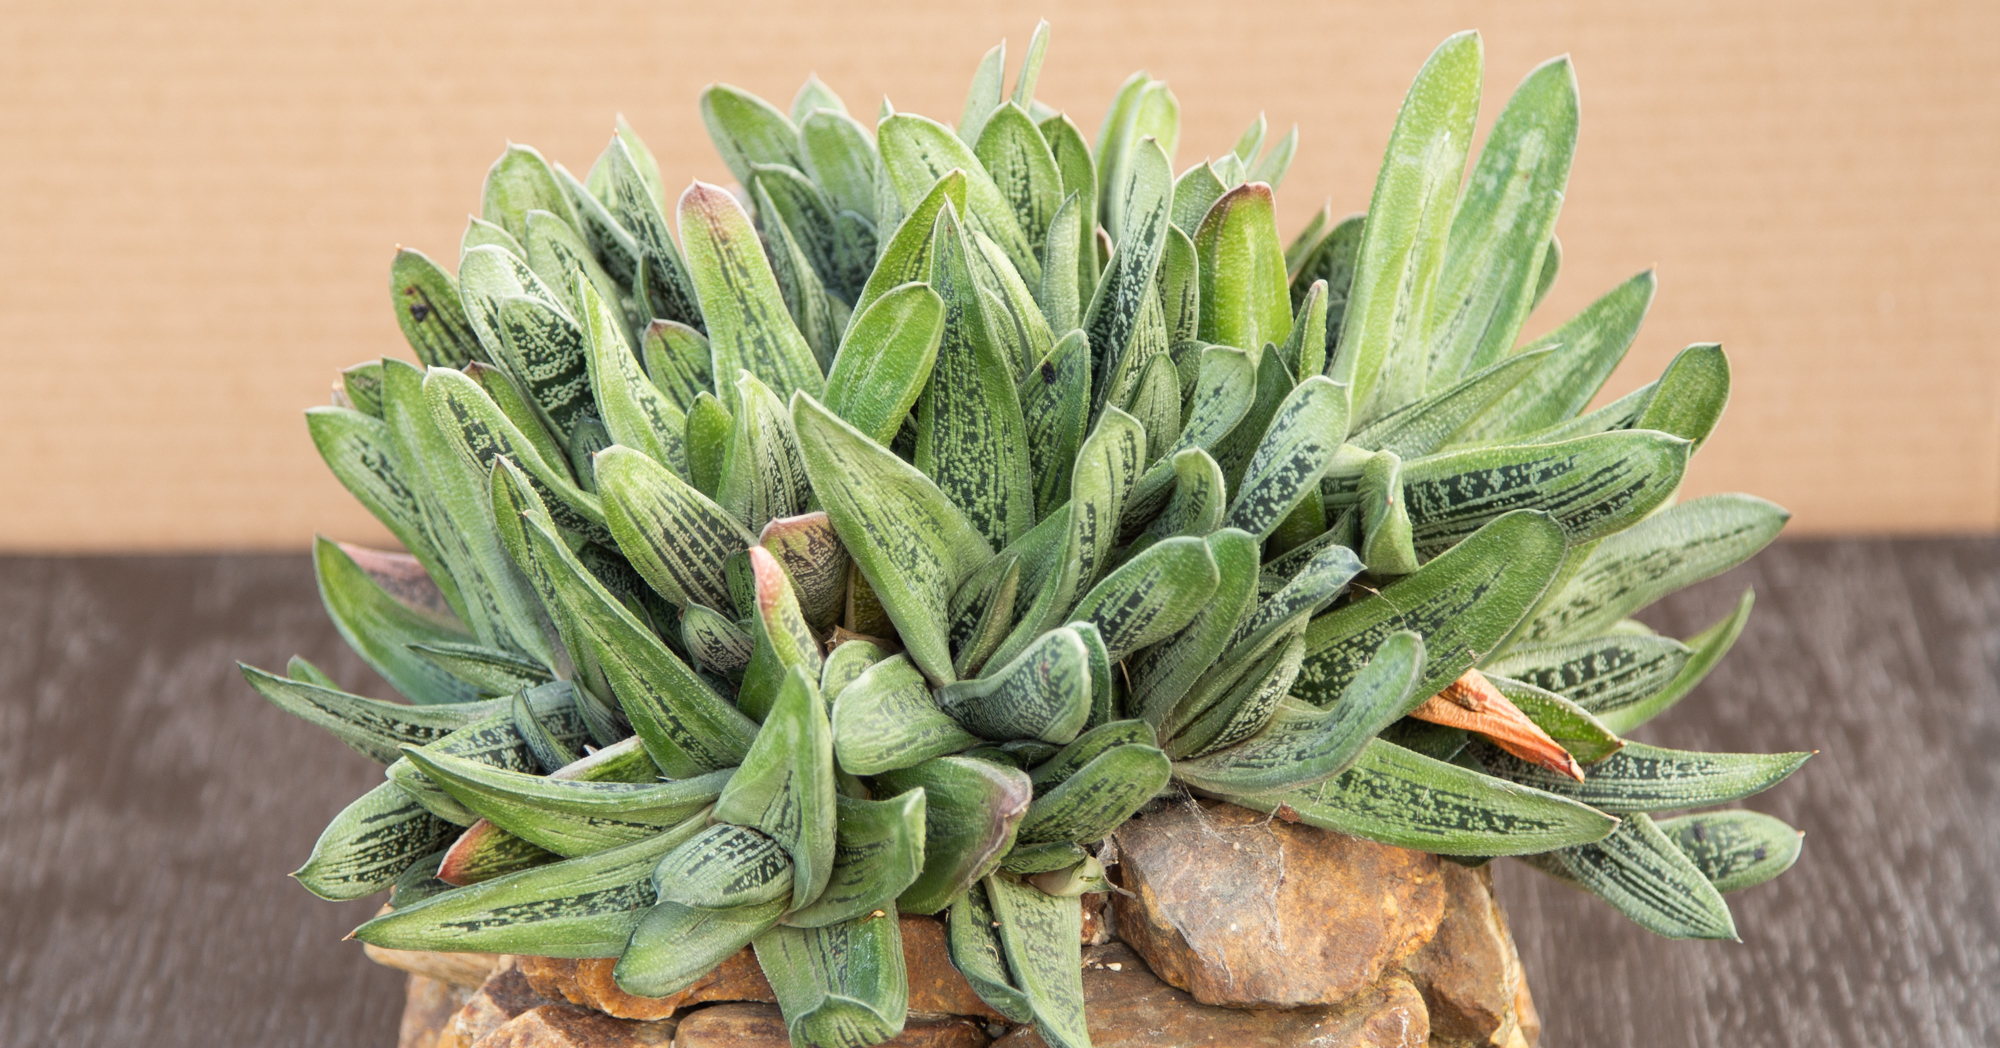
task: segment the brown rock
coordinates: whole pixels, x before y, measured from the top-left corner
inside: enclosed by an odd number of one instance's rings
[[[523,957],[518,960],[523,973],[538,992],[552,999],[561,999],[623,1019],[661,1020],[696,1004],[712,1001],[759,1001],[774,1004],[776,999],[752,952],[747,946],[684,990],[666,997],[650,998],[628,994],[616,985],[613,975],[617,959],[574,959]]]
[[[1156,978],[1132,950],[1117,944],[1085,950],[1084,986],[1088,1029],[1095,1048],[1359,1048],[1409,1048],[1425,1044],[1429,1029],[1422,1000],[1411,983],[1394,974],[1340,1006],[1257,1011],[1205,1006]],[[995,1042],[993,1048],[1045,1048],[1045,1043],[1031,1026],[1021,1026]]]
[[[718,1004],[694,1011],[681,1023],[673,1048],[790,1048],[792,1043],[778,1007],[759,1004]],[[903,1033],[883,1043],[877,1048],[982,1048],[990,1042],[980,1023],[964,1019],[920,1019],[912,1016]]]
[[[1140,953],[1160,978],[1207,1004],[1237,1007],[1289,1007],[1337,1004],[1374,985],[1383,974],[1430,940],[1443,914],[1445,891],[1437,857],[1281,821],[1225,803],[1176,806],[1130,821],[1116,833],[1120,880],[1134,895],[1113,898],[1118,935]]]
[[[498,1027],[470,1048],[656,1048],[671,1044],[675,1031],[676,1022],[644,1022],[625,1020],[561,1005],[543,1005],[528,1010]]]
[[[1515,1001],[1517,1020],[1517,1028],[1520,1034],[1519,1041],[1523,1048],[1536,1048],[1542,1029],[1542,1023],[1532,1000],[1525,977],[1518,985]]]
[[[538,993],[515,964],[514,958],[504,956],[496,971],[471,996],[454,1021],[450,1038],[441,1037],[437,1048],[470,1048],[487,1035],[514,1018],[536,1007],[557,1003]]]
[[[1447,861],[1441,869],[1447,894],[1446,914],[1431,942],[1405,962],[1405,967],[1422,992],[1431,1017],[1433,1036],[1439,1044],[1490,1046],[1507,1045],[1518,1022],[1516,1000],[1524,985],[1520,963],[1500,910],[1491,894],[1489,869],[1470,869]]]
[[[664,998],[637,997],[618,989],[612,977],[615,959],[586,960],[528,957],[518,958],[519,967],[534,989],[547,998],[567,1001],[626,1019],[657,1020],[706,1002],[773,1002],[777,1001],[750,948],[744,948],[689,988]],[[900,920],[910,992],[909,1008],[913,1013],[975,1016],[996,1021],[1003,1018],[984,1003],[950,962],[944,924],[934,918],[906,914]]]
[[[974,1017],[1002,1023],[1005,1019],[984,1002],[950,961],[945,925],[935,918],[904,914],[900,922],[909,989],[909,1010],[914,1013]]]
[[[454,953],[394,950],[364,943],[364,952],[374,962],[464,989],[478,988],[492,974],[499,961],[499,955],[487,953]]]
[[[399,1027],[398,1048],[437,1048],[440,1037],[450,1026],[456,1014],[465,1003],[471,992],[425,976],[413,974],[408,979],[405,1006]]]

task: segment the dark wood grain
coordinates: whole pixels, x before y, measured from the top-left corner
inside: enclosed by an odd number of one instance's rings
[[[374,904],[323,904],[286,879],[328,817],[378,779],[376,766],[262,703],[235,675],[235,658],[275,669],[300,652],[352,686],[384,691],[326,624],[303,556],[0,559],[0,1046],[385,1046],[392,1044],[402,981],[339,940]],[[1760,605],[1735,653],[1682,705],[1636,735],[1666,745],[1748,750],[1821,749],[1799,776],[1752,802],[1808,831],[1805,858],[1779,881],[1731,897],[1743,944],[1670,943],[1635,929],[1601,903],[1505,862],[1498,878],[1553,1047],[1971,1045],[2000,1042],[2000,543],[2000,539],[1780,543],[1750,566],[1668,600],[1645,616],[1661,630],[1685,636],[1721,616],[1744,586],[1756,586]]]

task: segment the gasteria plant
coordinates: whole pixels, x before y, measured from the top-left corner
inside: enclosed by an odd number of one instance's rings
[[[872,1045],[902,1029],[907,999],[897,913],[947,914],[952,960],[993,1008],[1060,1045],[1087,1045],[1079,973],[1079,895],[1107,887],[1094,844],[1155,798],[1196,794],[1467,863],[1516,854],[1668,937],[1734,938],[1722,892],[1767,880],[1796,858],[1799,835],[1773,818],[1739,811],[1652,818],[1739,799],[1780,781],[1808,756],[1679,752],[1622,739],[1695,686],[1738,637],[1751,604],[1683,643],[1627,617],[1663,595],[1743,561],[1776,535],[1787,513],[1741,494],[1675,502],[1685,466],[1723,411],[1730,371],[1718,345],[1688,347],[1654,384],[1582,414],[1630,345],[1654,291],[1651,272],[1632,277],[1540,340],[1516,342],[1561,261],[1554,234],[1579,119],[1571,64],[1559,57],[1528,74],[1465,180],[1483,67],[1477,35],[1450,37],[1422,68],[1398,118],[1368,211],[1279,241],[1273,200],[1297,133],[1268,148],[1261,117],[1225,155],[1172,176],[1179,107],[1164,83],[1135,74],[1118,93],[1094,142],[1034,95],[1046,24],[1004,93],[1004,44],[984,56],[956,128],[884,106],[873,133],[813,78],[785,113],[733,87],[710,87],[701,112],[741,190],[695,183],[670,202],[652,155],[624,125],[584,180],[516,145],[491,168],[454,275],[414,250],[394,259],[391,292],[419,367],[392,358],[355,365],[308,424],[330,468],[409,550],[407,557],[318,541],[315,562],[326,607],[343,636],[410,704],[357,697],[299,659],[285,677],[244,667],[260,693],[387,765],[387,780],[337,815],[296,877],[319,896],[349,900],[393,886],[392,909],[355,933],[385,947],[617,958],[617,984],[641,996],[673,993],[751,944],[799,1045]]]

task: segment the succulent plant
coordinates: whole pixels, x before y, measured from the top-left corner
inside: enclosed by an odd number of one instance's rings
[[[517,145],[493,165],[454,274],[409,249],[391,267],[395,311],[422,367],[387,358],[350,367],[309,428],[330,469],[409,551],[391,554],[319,540],[314,561],[327,610],[344,638],[408,703],[355,696],[300,659],[282,676],[244,667],[258,692],[388,766],[385,781],[337,815],[296,877],[319,896],[348,900],[393,887],[392,909],[355,933],[385,947],[617,958],[617,984],[640,995],[670,995],[749,943],[800,1045],[871,1045],[901,1030],[907,1001],[897,913],[947,914],[952,960],[993,1007],[1059,1045],[1086,1045],[1078,969],[1080,895],[1107,888],[1097,844],[1144,805],[1197,794],[1465,863],[1519,855],[1668,937],[1734,937],[1722,892],[1768,880],[1796,858],[1799,835],[1775,819],[1736,810],[1655,821],[1651,814],[1727,803],[1779,782],[1808,756],[1677,752],[1622,738],[1687,694],[1738,638],[1751,604],[1684,642],[1628,618],[1658,597],[1743,561],[1775,536],[1788,514],[1748,495],[1675,500],[1686,464],[1724,409],[1730,372],[1718,345],[1688,347],[1654,384],[1584,413],[1634,338],[1654,291],[1651,272],[1633,277],[1542,338],[1516,343],[1561,263],[1554,227],[1577,133],[1576,86],[1566,58],[1537,66],[1507,104],[1466,180],[1483,63],[1476,34],[1445,40],[1410,88],[1366,214],[1317,217],[1286,247],[1273,208],[1297,132],[1271,145],[1261,116],[1228,153],[1172,175],[1179,107],[1164,83],[1136,74],[1118,92],[1094,142],[1035,96],[1045,23],[1007,93],[1003,44],[982,60],[957,127],[884,107],[873,132],[814,78],[786,112],[726,85],[707,89],[701,112],[739,188],[696,183],[670,200],[651,153],[623,123],[585,179]]]

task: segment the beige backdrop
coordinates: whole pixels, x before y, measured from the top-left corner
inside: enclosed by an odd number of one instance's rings
[[[1258,110],[1303,134],[1280,220],[1294,229],[1328,197],[1341,212],[1365,207],[1382,145],[1408,82],[1435,42],[1463,26],[1485,30],[1488,120],[1517,80],[1540,58],[1573,52],[1583,90],[1584,132],[1560,229],[1568,259],[1533,334],[1643,266],[1658,264],[1662,287],[1647,329],[1609,389],[1621,393],[1650,378],[1686,342],[1721,339],[1736,365],[1735,403],[1691,474],[1690,491],[1751,490],[1794,508],[1796,532],[1988,530],[2000,525],[2000,307],[1994,300],[2000,108],[2000,6],[1986,0],[1919,3],[1436,3],[1181,0],[956,4],[885,0],[826,3],[358,0],[316,5],[255,0],[8,0],[0,26],[0,525],[3,549],[300,547],[315,529],[365,540],[382,534],[318,464],[298,412],[324,399],[335,367],[383,353],[407,355],[391,315],[384,272],[398,242],[450,259],[486,167],[510,137],[584,171],[622,110],[657,151],[670,180],[723,177],[695,111],[700,87],[724,79],[784,104],[811,69],[867,114],[886,91],[899,107],[953,119],[978,55],[1003,35],[1020,46],[1039,15],[1055,23],[1041,94],[1093,133],[1114,86],[1136,67],[1170,79],[1184,107],[1179,166],[1225,150]]]

